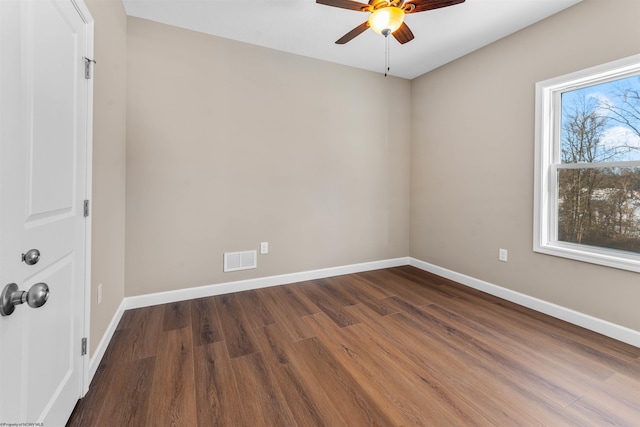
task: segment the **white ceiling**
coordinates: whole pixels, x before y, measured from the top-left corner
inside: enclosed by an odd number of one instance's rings
[[[344,45],[335,45],[335,40],[368,19],[369,13],[336,8],[318,4],[311,0],[122,0],[128,15],[252,44],[377,72],[384,72],[385,38],[369,30]],[[390,75],[412,79],[578,3],[583,0],[466,0],[465,3],[434,10],[406,15],[405,21],[415,35],[415,39],[401,46],[395,39],[390,39]]]

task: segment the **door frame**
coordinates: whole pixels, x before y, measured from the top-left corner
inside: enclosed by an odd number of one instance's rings
[[[93,140],[93,71],[91,77],[87,82],[86,117],[86,182],[85,199],[89,201],[89,215],[85,221],[85,276],[83,280],[84,290],[84,305],[83,336],[87,338],[87,354],[82,356],[82,381],[80,398],[84,396],[88,391],[91,380],[90,373],[90,363],[91,357],[90,350],[91,338],[90,334],[92,294],[91,277],[91,249],[92,211],[91,206],[92,202]],[[86,25],[86,57],[94,61],[94,20],[84,0],[69,0],[73,5]],[[92,62],[91,67],[96,64]]]

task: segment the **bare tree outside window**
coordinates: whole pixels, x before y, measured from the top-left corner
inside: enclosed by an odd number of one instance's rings
[[[561,164],[557,170],[558,205],[557,220],[557,239],[561,241],[640,253],[640,167],[624,163],[640,161],[640,75],[562,93],[562,104],[560,154]]]

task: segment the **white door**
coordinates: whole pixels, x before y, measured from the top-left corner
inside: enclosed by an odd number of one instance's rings
[[[50,297],[42,307],[32,308],[26,303],[16,305],[13,314],[0,317],[0,423],[43,423],[47,426],[64,426],[82,392],[83,368],[81,345],[84,329],[86,254],[86,221],[83,214],[83,204],[87,191],[88,82],[85,78],[83,57],[87,56],[87,37],[89,29],[71,0],[0,0],[0,291],[9,283],[15,283],[20,290],[29,290],[35,283],[47,283]],[[22,258],[22,254],[36,248],[41,253],[38,262],[29,266]]]

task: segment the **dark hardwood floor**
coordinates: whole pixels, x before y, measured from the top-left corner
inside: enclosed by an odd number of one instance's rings
[[[407,266],[125,311],[86,396],[77,405],[68,426],[344,426],[539,426],[640,426],[640,353],[639,349]]]

